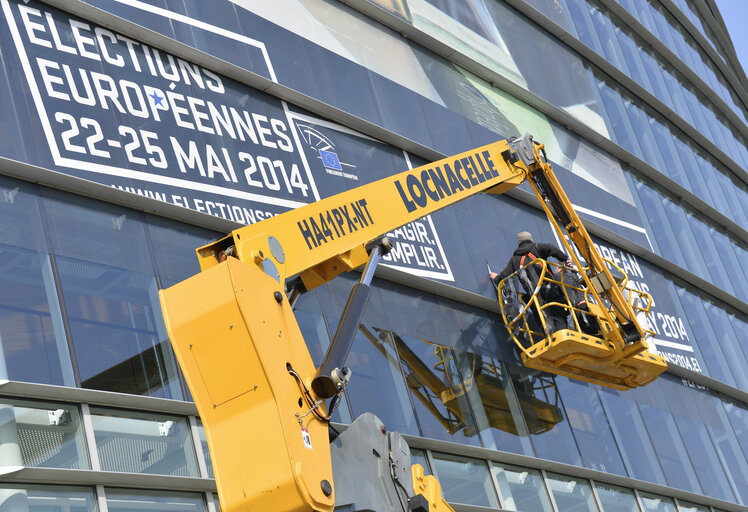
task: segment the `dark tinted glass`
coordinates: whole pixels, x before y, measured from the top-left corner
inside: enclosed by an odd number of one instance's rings
[[[2,349],[0,361],[0,378],[49,384],[74,386],[75,384],[51,262],[49,257],[38,205],[37,189],[28,183],[0,177],[0,284],[0,345]]]

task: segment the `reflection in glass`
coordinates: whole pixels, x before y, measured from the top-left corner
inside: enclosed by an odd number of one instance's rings
[[[548,484],[558,509],[564,511],[571,510],[580,511],[599,512],[596,503],[588,481],[556,474],[547,474]]]
[[[207,470],[207,474],[209,478],[214,478],[211,456],[208,445],[207,441],[207,437],[201,420],[198,417],[198,432],[200,443],[202,450]]]
[[[4,400],[0,405],[0,437],[3,449],[0,465],[7,466],[20,465],[34,467],[44,467],[74,469],[90,469],[81,424],[81,416],[76,405],[18,400]]]
[[[552,506],[540,472],[536,470],[494,463],[493,472],[499,487],[503,502],[503,508],[508,510],[521,511],[552,512]]]
[[[485,461],[446,454],[432,453],[435,473],[441,485],[444,497],[449,502],[488,507],[499,508],[498,499],[495,493]]]
[[[627,475],[618,449],[595,386],[583,382],[562,377],[557,377],[555,381],[562,396],[565,410],[571,427],[586,467],[603,472]]]
[[[27,183],[0,177],[0,217],[2,224],[0,231],[0,349],[0,379],[4,379],[60,385],[75,386],[74,378],[62,318],[36,195],[36,189]]]
[[[11,512],[97,512],[96,500],[92,489],[84,487],[63,486],[31,485],[24,486],[20,485],[2,483],[0,487],[0,510]]]
[[[373,412],[390,430],[402,433],[418,435],[419,431],[415,419],[414,411],[406,385],[400,370],[400,365],[392,338],[387,331],[378,331],[374,328],[362,324],[355,338],[346,362],[355,377],[348,384],[347,391],[354,418],[365,412]]]
[[[443,440],[452,440],[466,444],[481,445],[466,395],[466,387],[474,385],[473,381],[464,384],[455,366],[454,359],[450,348],[434,344],[408,336],[401,336],[395,333],[389,333],[394,341],[408,388],[412,396],[419,425],[423,436]],[[383,335],[385,331],[377,330],[378,335]]]
[[[570,426],[569,419],[563,407],[556,381],[558,377],[523,367],[512,366],[510,373],[513,384],[522,405],[522,412],[529,429],[535,453],[538,457],[574,465],[582,465],[582,461],[578,447]],[[541,408],[531,404],[544,404]]]
[[[639,512],[639,510],[634,493],[631,489],[628,489],[601,483],[595,482],[595,488],[604,512]]]
[[[423,467],[425,475],[431,475],[432,473],[425,451],[417,449],[411,449],[411,465],[419,464]]]
[[[682,500],[678,500],[678,512],[710,512],[709,507],[692,503],[686,502]]]
[[[661,408],[644,403],[640,403],[640,410],[646,424],[648,432],[669,485],[682,489],[690,490],[701,494],[702,490],[696,477],[691,459],[689,458],[683,441],[676,425],[673,415]]]
[[[635,402],[625,397],[624,393],[613,390],[600,388],[598,391],[606,414],[612,429],[629,476],[654,483],[665,484],[665,479],[646,428]]]
[[[137,212],[55,191],[46,191],[43,203],[50,229],[50,238],[59,276],[82,386],[97,389],[178,399],[183,398],[177,375],[177,366],[166,335],[157,294],[158,288],[146,239],[142,215]]]
[[[177,399],[182,398],[177,375],[177,366],[161,321],[155,276],[66,257],[57,257],[57,263],[79,370],[83,387]]]
[[[644,512],[677,512],[674,503],[671,499],[666,497],[648,493],[640,492],[639,494],[641,503],[643,507]]]
[[[185,492],[180,493],[161,491],[114,489],[106,489],[106,501],[109,512],[205,512],[206,507],[202,494]]]
[[[97,449],[102,470],[111,471],[198,477],[198,473],[196,459],[187,422],[184,418],[150,413],[120,412],[92,408],[91,413]]]

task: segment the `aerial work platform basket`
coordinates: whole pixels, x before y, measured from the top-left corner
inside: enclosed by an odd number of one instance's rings
[[[615,320],[614,305],[598,292],[599,285],[588,277],[589,268],[582,268],[579,272],[569,267],[564,267],[536,258],[499,283],[498,290],[501,311],[510,334],[520,350],[523,363],[528,367],[620,390],[625,390],[649,384],[668,367],[663,357],[649,352],[646,339],[654,333],[645,329],[646,337],[630,343],[623,342],[612,324]],[[653,300],[648,293],[628,288],[628,279],[625,273],[612,262],[604,260],[622,276],[612,285],[618,287],[635,313],[640,324],[644,326]]]

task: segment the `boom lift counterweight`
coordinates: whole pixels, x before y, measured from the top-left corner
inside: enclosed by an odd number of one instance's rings
[[[330,444],[327,424],[330,414],[324,400],[338,394],[350,376],[343,366],[369,294],[368,289],[380,251],[387,250],[383,234],[479,192],[501,194],[528,180],[581,274],[592,313],[602,328],[597,336],[583,333],[576,327],[548,335],[528,348],[517,337],[523,330],[531,335],[524,313],[506,320],[527,366],[621,389],[647,384],[667,367],[661,357],[646,352],[645,333],[637,321],[635,311],[603,261],[555,177],[540,145],[527,135],[515,141],[500,141],[368,184],[239,229],[220,240],[197,250],[202,272],[159,293],[170,338],[206,430],[223,512],[238,510],[417,512],[451,510],[439,493],[438,482],[410,464],[408,447],[399,435],[387,432],[373,415],[363,415]],[[292,297],[367,263],[360,283],[354,287],[343,318],[321,367],[315,368],[286,295],[286,285],[295,275]],[[589,266],[584,268],[564,236],[569,237]],[[538,287],[531,296],[540,310],[549,305],[538,303]],[[509,289],[506,279],[499,287]]]

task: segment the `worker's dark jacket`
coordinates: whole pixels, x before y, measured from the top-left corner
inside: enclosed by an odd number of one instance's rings
[[[496,286],[502,280],[520,268],[522,257],[531,252],[537,258],[545,259],[553,257],[560,261],[564,261],[569,258],[565,253],[553,245],[545,243],[534,243],[531,241],[523,241],[518,245],[509,261],[505,267],[494,280]],[[528,256],[523,263],[526,265],[532,260]]]

